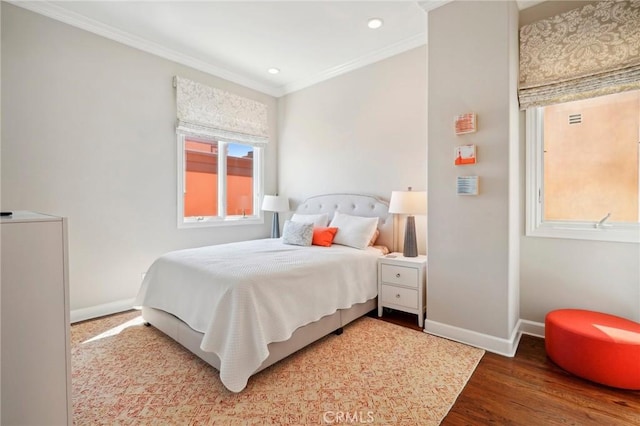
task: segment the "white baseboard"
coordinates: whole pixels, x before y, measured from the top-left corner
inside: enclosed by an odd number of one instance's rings
[[[504,339],[449,325],[433,321],[426,319],[424,332],[431,334],[487,350],[487,351],[510,357],[515,355],[522,334],[526,334],[538,337],[544,338],[544,324],[527,320],[519,320],[512,334],[509,339]]]
[[[520,328],[521,333],[543,338],[545,337],[545,327],[544,323],[535,322],[527,320],[520,320],[520,325],[519,330]]]
[[[433,321],[426,319],[424,332],[487,350],[504,356],[513,357],[517,348],[521,335],[518,324],[515,328],[510,338],[506,339],[480,333],[475,331],[464,329],[449,325]]]
[[[133,308],[134,299],[132,298],[90,307],[70,311],[70,322],[73,323],[99,317],[129,310]]]

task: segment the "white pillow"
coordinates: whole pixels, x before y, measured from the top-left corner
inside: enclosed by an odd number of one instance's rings
[[[304,223],[313,223],[315,227],[326,227],[328,222],[328,213],[316,214],[302,214],[294,213],[290,220],[293,222]]]
[[[369,244],[377,228],[378,222],[378,217],[360,217],[336,212],[329,226],[338,228],[338,231],[334,239],[333,243],[352,247],[360,249],[365,249]]]
[[[313,232],[313,223],[304,223],[294,222],[287,220],[284,225],[283,232],[283,243],[292,245],[309,246],[312,244]]]

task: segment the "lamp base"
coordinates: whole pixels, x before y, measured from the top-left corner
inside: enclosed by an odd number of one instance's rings
[[[406,220],[404,240],[404,244],[403,257],[417,257],[418,255],[417,242],[415,226],[415,216],[409,215]]]
[[[273,214],[272,225],[271,238],[280,238],[279,221],[279,216],[278,212],[274,212]]]

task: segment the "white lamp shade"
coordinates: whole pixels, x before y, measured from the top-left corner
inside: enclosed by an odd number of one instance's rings
[[[427,213],[427,199],[426,192],[422,191],[392,191],[389,207],[389,213],[415,215],[415,214],[424,215]]]
[[[289,199],[283,196],[273,195],[265,195],[263,201],[261,210],[265,211],[280,212],[284,212],[289,211]]]

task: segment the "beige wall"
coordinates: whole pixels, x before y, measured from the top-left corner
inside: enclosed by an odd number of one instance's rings
[[[513,334],[519,317],[518,307],[519,249],[518,238],[520,225],[518,112],[516,102],[517,52],[517,10],[513,2],[452,2],[429,12],[428,127],[428,196],[429,200],[428,247],[429,262],[427,288],[427,330],[443,336],[484,347],[508,355],[514,348]],[[466,112],[478,113],[478,132],[458,137],[453,131],[453,117]],[[471,166],[453,166],[453,153],[456,145],[476,143],[478,162]],[[455,190],[456,177],[476,174],[480,180],[480,193],[476,196],[457,196]]]
[[[269,107],[270,143],[266,151],[266,192],[276,192],[276,161],[277,131],[275,98],[64,24],[2,1],[2,199],[2,208],[10,210],[27,209],[69,218],[70,291],[72,311],[103,305],[116,308],[136,296],[142,275],[156,257],[170,250],[269,236],[269,224],[221,228],[177,229],[176,180],[175,92],[172,86],[172,76],[179,75],[266,103]]]
[[[361,193],[373,195],[388,200],[393,190],[403,190],[410,186],[417,190],[426,190],[426,45],[280,98],[279,109],[280,128],[278,185],[280,194],[291,198],[292,208],[307,197],[324,193]],[[426,217],[417,216],[416,221],[419,251],[424,254],[426,247]],[[402,241],[403,221],[399,227],[398,241]]]
[[[530,323],[534,332],[543,332],[544,317],[550,310],[569,307],[598,310],[640,321],[640,245],[634,244],[533,237],[524,237],[524,177],[525,173],[524,142],[524,115],[514,110],[518,100],[509,81],[518,72],[512,43],[517,40],[512,13],[504,1],[484,2],[451,2],[429,13],[429,67],[428,194],[429,198],[428,249],[429,259],[427,329],[435,329],[452,338],[495,348],[506,347],[509,339],[499,339],[510,335],[515,316]],[[465,143],[476,143],[478,151],[478,163],[462,171],[452,166],[452,151],[462,137],[453,136],[452,117],[463,112],[477,112],[479,117],[479,133],[465,136]],[[481,180],[480,196],[459,198],[454,195],[452,182],[458,174],[477,174]]]
[[[69,217],[72,310],[133,298],[139,285],[140,276],[156,256],[171,249],[268,236],[270,224],[229,229],[176,230],[174,100],[170,80],[175,73],[266,102],[270,107],[271,142],[266,153],[266,193],[280,191],[292,198],[292,207],[307,196],[327,192],[364,192],[388,198],[391,191],[409,186],[426,189],[426,113],[427,47],[422,47],[283,97],[280,101],[251,90],[85,32],[1,2],[2,59],[1,197],[2,209],[32,209]],[[632,244],[525,237],[522,231],[519,247],[513,244],[514,210],[514,183],[524,176],[524,157],[518,170],[508,166],[515,151],[505,154],[506,139],[513,140],[512,105],[517,98],[505,94],[514,65],[505,59],[512,40],[504,40],[511,17],[499,2],[455,2],[444,7],[458,8],[450,16],[436,16],[432,23],[444,38],[438,55],[442,60],[431,88],[438,93],[430,109],[432,134],[429,140],[429,176],[429,214],[439,244],[430,244],[430,262],[441,276],[439,291],[427,300],[452,323],[501,336],[510,333],[519,292],[508,284],[516,272],[520,278],[520,318],[541,323],[549,310],[560,307],[580,307],[606,311],[640,321],[640,247]],[[478,163],[474,169],[481,178],[481,197],[462,200],[452,195],[456,170],[453,165],[452,116],[470,110],[480,113],[480,126],[497,125],[500,130],[478,135]],[[470,48],[464,64],[452,63],[456,46],[446,38],[463,38]],[[426,219],[418,218],[421,253],[426,240]],[[520,271],[513,267],[512,256],[520,258]],[[280,161],[276,185],[276,155],[279,150]],[[524,199],[520,199],[520,219],[524,217]],[[276,103],[279,109],[280,133],[276,121]],[[448,259],[440,263],[443,249]]]

